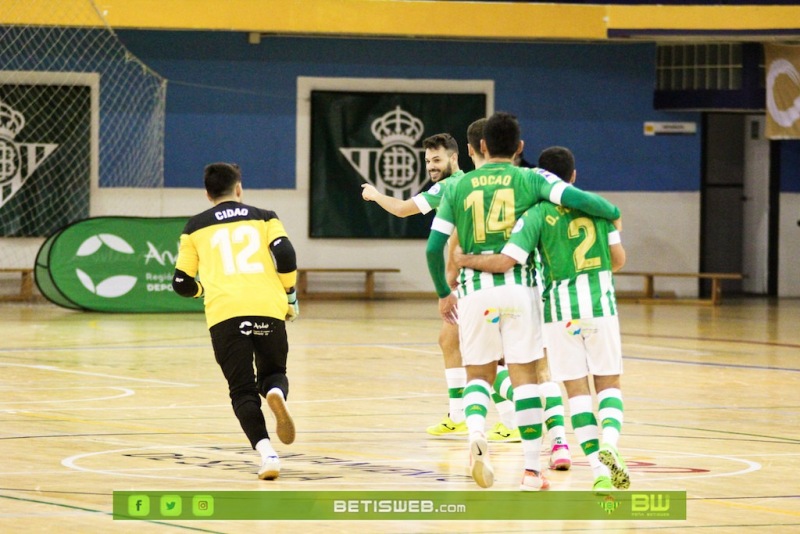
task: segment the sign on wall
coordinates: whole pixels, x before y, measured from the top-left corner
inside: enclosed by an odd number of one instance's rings
[[[37,255],[35,273],[36,283],[43,295],[54,303],[67,308],[109,312],[162,312],[203,311],[203,300],[183,298],[174,293],[171,285],[179,246],[179,239],[189,217],[155,218],[115,217],[98,217],[79,221],[64,228],[46,240]]]
[[[467,172],[473,168],[467,152],[466,130],[470,123],[487,115],[490,100],[485,92],[457,93],[441,92],[311,90],[309,175],[310,179],[310,220],[309,233],[311,237],[390,238],[424,238],[428,236],[433,214],[397,218],[386,212],[375,203],[362,201],[361,184],[370,182],[382,193],[401,199],[407,199],[432,186],[427,174],[422,141],[432,135],[445,132],[453,135],[459,144],[459,166]]]
[[[764,43],[765,60],[767,113],[766,137],[770,139],[800,139],[800,46],[779,45]]]
[[[7,73],[0,73],[0,237],[26,237],[47,236],[70,222],[90,216],[90,194],[96,173],[96,154],[93,148],[97,133],[96,103],[99,79],[96,75],[65,73]]]

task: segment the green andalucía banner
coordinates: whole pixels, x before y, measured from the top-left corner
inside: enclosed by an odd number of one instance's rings
[[[686,491],[614,491],[602,494],[586,491],[550,491],[544,492],[490,491],[200,491],[113,491],[113,518],[119,520],[435,520],[612,520],[686,520]]]
[[[203,311],[203,300],[182,298],[173,292],[171,283],[179,246],[179,237],[189,217],[155,218],[117,217],[96,217],[82,220],[63,228],[46,240],[40,249],[36,259],[35,280],[42,294],[52,302],[68,308],[110,312],[174,312]]]

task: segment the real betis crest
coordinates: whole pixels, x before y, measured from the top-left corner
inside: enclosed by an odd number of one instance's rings
[[[59,144],[45,143],[23,143],[15,142],[16,135],[25,127],[25,116],[0,100],[0,207],[10,200],[22,187],[26,181],[52,152],[57,148]]]
[[[395,109],[388,112],[371,123],[371,133],[381,144],[382,148],[339,148],[342,154],[363,179],[374,185],[378,191],[389,196],[404,199],[419,193],[427,180],[424,161],[424,149],[414,146],[420,139],[424,131],[424,125],[422,121],[397,105]]]

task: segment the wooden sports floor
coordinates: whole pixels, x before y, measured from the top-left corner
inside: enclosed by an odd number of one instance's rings
[[[283,458],[281,479],[270,482],[256,480],[258,454],[250,450],[231,409],[224,380],[215,362],[201,314],[119,315],[70,312],[48,304],[1,304],[0,318],[0,532],[164,532],[252,533],[257,532],[488,532],[678,532],[683,533],[800,532],[800,300],[727,300],[720,306],[621,304],[624,366],[625,421],[619,447],[631,470],[633,490],[686,490],[687,521],[121,521],[111,519],[112,491],[286,490],[514,490],[521,475],[521,449],[518,443],[492,445],[496,479],[493,489],[479,489],[468,475],[466,440],[429,438],[424,429],[445,415],[447,403],[442,362],[436,342],[440,325],[434,300],[396,300],[367,302],[303,301],[301,318],[290,326],[290,405],[299,431],[292,446],[275,445]],[[553,490],[589,490],[593,479],[568,426],[574,464],[571,471],[549,473]]]

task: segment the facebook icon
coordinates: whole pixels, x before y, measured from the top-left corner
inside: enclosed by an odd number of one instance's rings
[[[131,495],[128,499],[128,515],[132,517],[141,517],[149,515],[150,511],[150,498],[146,495]]]

